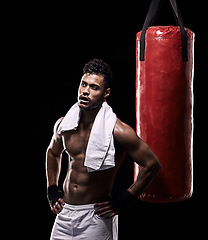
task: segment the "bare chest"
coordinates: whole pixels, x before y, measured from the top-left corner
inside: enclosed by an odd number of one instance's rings
[[[68,153],[72,158],[76,158],[76,156],[81,155],[85,155],[89,139],[91,130],[90,126],[89,128],[85,129],[78,128],[77,130],[71,131],[70,131],[63,133],[63,142],[65,146],[65,148]]]

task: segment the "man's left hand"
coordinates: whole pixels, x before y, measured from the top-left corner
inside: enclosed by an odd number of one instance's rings
[[[115,210],[111,208],[113,207],[110,205],[110,201],[106,201],[108,202],[103,202],[95,204],[95,209],[96,207],[95,214],[96,214],[100,217],[103,217],[108,219],[113,217],[118,214],[119,210]]]
[[[113,198],[109,201],[95,204],[95,208],[98,208],[95,210],[95,214],[98,214],[98,216],[107,218],[111,218],[116,215],[120,213],[137,198],[131,194],[130,193],[128,190],[121,195],[117,197]]]

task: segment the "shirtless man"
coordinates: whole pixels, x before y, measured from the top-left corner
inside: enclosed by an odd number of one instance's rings
[[[54,126],[54,133],[46,154],[46,169],[47,175],[48,197],[51,209],[57,216],[51,235],[51,239],[88,239],[93,240],[116,239],[113,230],[112,223],[118,213],[128,204],[145,190],[161,169],[161,165],[157,157],[146,143],[140,139],[132,128],[117,118],[113,133],[115,150],[115,167],[100,171],[88,172],[84,164],[86,150],[90,134],[94,120],[102,105],[111,92],[110,84],[111,78],[111,72],[108,65],[101,60],[93,59],[85,65],[78,92],[78,104],[81,110],[81,116],[77,130],[68,131],[58,134],[57,130],[63,118],[59,119]],[[139,173],[135,182],[129,187],[125,193],[116,199],[110,198],[114,179],[126,153],[127,152],[136,163],[143,167]],[[63,187],[63,193],[58,187],[58,183],[61,165],[61,157],[64,150],[68,153],[69,159],[69,165],[68,170]],[[75,219],[76,224],[72,225],[73,217],[77,214],[80,216]],[[85,211],[81,216],[81,210]],[[88,215],[88,220],[85,219]]]

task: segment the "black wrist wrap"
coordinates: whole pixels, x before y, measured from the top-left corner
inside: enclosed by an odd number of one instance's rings
[[[53,207],[56,202],[57,202],[59,198],[63,198],[64,192],[56,185],[52,185],[48,187],[47,192],[47,197],[50,205]]]

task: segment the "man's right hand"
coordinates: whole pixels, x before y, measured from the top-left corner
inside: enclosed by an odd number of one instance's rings
[[[59,198],[57,202],[52,206],[51,205],[51,210],[56,214],[58,214],[62,211],[63,207],[65,204],[64,200],[61,198]]]
[[[65,205],[65,203],[63,199],[63,195],[64,195],[63,191],[59,189],[60,188],[56,185],[52,185],[48,187],[47,192],[47,196],[51,209],[55,214],[59,214],[62,210],[64,205]]]

